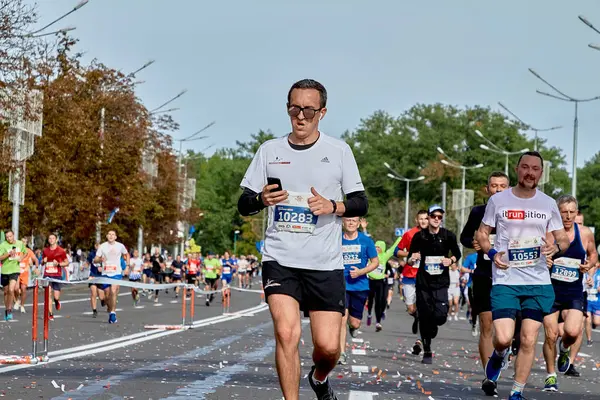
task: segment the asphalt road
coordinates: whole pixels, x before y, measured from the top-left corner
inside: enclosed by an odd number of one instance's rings
[[[161,294],[159,307],[143,298],[142,307],[135,310],[128,295],[119,296],[117,325],[108,325],[105,311],[96,320],[89,315],[90,307],[86,299],[86,288],[69,288],[63,295],[63,308],[50,328],[50,363],[34,366],[0,366],[0,395],[12,399],[235,399],[282,399],[274,366],[274,343],[268,310],[262,305],[258,294],[233,292],[231,315],[223,315],[219,295],[210,307],[206,307],[201,298],[196,299],[194,328],[187,330],[145,330],[145,324],[181,324],[181,302],[173,303],[172,291],[169,295]],[[375,334],[374,327],[363,327],[352,347],[348,365],[337,367],[330,378],[340,399],[485,399],[480,389],[482,374],[477,354],[476,343],[465,320],[449,322],[441,328],[433,347],[435,354],[433,365],[425,366],[409,352],[415,338],[410,332],[411,319],[406,315],[404,305],[396,297],[381,332]],[[524,394],[530,399],[600,399],[600,349],[595,345],[582,348],[582,356],[577,365],[583,376],[579,378],[559,377],[560,393],[545,393],[541,391],[545,374],[540,345],[535,353],[539,356]],[[31,307],[26,315],[16,314],[16,322],[0,323],[2,354],[25,354],[31,350]],[[315,399],[305,378],[311,366],[311,341],[308,321],[304,321],[301,347],[302,371],[301,399]],[[500,398],[506,398],[511,385],[512,368],[504,372],[499,386]]]

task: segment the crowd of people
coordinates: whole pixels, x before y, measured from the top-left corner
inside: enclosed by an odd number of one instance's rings
[[[137,249],[130,253],[123,244],[117,241],[116,231],[110,230],[107,235],[107,242],[99,243],[86,255],[79,253],[82,263],[74,268],[87,271],[86,278],[108,278],[118,281],[125,279],[132,282],[153,283],[185,283],[210,291],[229,288],[233,280],[237,280],[238,288],[251,288],[252,282],[251,278],[261,274],[257,256],[252,255],[236,257],[227,252],[220,256],[209,252],[204,258],[200,253],[185,253],[183,257],[179,255],[174,258],[156,247],[154,254],[147,253],[141,258]],[[49,286],[50,306],[49,319],[54,321],[54,310],[61,310],[60,295],[66,281],[71,281],[69,276],[73,271],[73,261],[80,262],[70,251],[59,246],[57,234],[50,234],[47,239],[47,245],[42,249],[32,250],[28,245],[28,239],[16,240],[12,231],[6,231],[5,236],[6,240],[0,244],[0,261],[5,310],[4,321],[13,320],[13,309],[25,313],[24,307],[28,287],[32,286],[33,279],[40,277],[54,279],[43,283]],[[117,323],[116,307],[119,284],[98,283],[92,282],[88,284],[93,318],[98,317],[98,299],[109,315],[108,323]],[[157,303],[160,290],[142,290],[132,287],[131,292],[134,307],[138,306],[142,295]],[[214,293],[206,296],[206,306],[210,305],[214,298]],[[173,289],[175,298],[179,298],[180,286]],[[224,290],[225,301],[230,296],[229,291]],[[165,294],[169,293],[168,289],[164,289]]]
[[[543,173],[543,158],[537,151],[522,153],[515,168],[516,183],[503,172],[493,172],[483,184],[488,196],[486,203],[473,207],[462,231],[455,233],[444,226],[446,209],[436,204],[417,212],[415,226],[389,246],[383,240],[374,240],[367,228],[368,199],[351,149],[346,143],[321,133],[317,128],[327,112],[327,91],[315,80],[301,80],[288,91],[287,109],[292,125],[292,134],[262,143],[241,182],[243,191],[238,203],[239,212],[246,217],[267,210],[269,217],[261,263],[257,257],[191,253],[180,256],[130,253],[118,240],[115,231],[108,231],[106,243],[97,244],[87,257],[91,277],[104,277],[116,280],[114,284],[89,283],[93,316],[97,317],[97,298],[107,308],[110,323],[116,323],[116,297],[120,279],[146,283],[187,283],[213,292],[221,282],[222,301],[227,305],[232,281],[237,278],[238,288],[250,288],[253,276],[262,275],[262,288],[272,316],[276,344],[276,366],[283,395],[288,400],[298,400],[301,371],[298,345],[301,337],[301,313],[310,318],[314,361],[307,379],[319,400],[336,400],[336,395],[328,377],[337,364],[347,364],[347,334],[355,338],[366,316],[367,328],[374,323],[375,334],[381,331],[396,288],[412,321],[411,328],[415,341],[411,352],[426,364],[436,363],[434,342],[448,319],[456,320],[465,304],[473,336],[478,337],[483,392],[489,396],[498,396],[497,382],[511,360],[516,370],[508,400],[521,400],[533,363],[537,334],[543,326],[545,337],[543,349],[547,373],[543,390],[558,391],[558,373],[579,377],[575,362],[584,338],[592,345],[591,329],[600,323],[600,267],[592,229],[586,227],[576,197],[564,194],[555,200],[536,188]],[[49,235],[48,246],[36,254],[9,231],[0,247],[6,321],[12,319],[13,299],[24,295],[27,269],[41,270],[44,277],[60,279],[71,261],[53,234]],[[130,289],[135,306],[143,295],[158,302],[159,291]],[[61,282],[49,281],[54,307],[60,311]],[[210,306],[215,295],[206,294],[206,306]],[[173,296],[181,294],[178,286]]]

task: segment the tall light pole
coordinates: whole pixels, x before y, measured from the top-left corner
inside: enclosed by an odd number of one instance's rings
[[[538,151],[538,132],[547,132],[563,128],[560,126],[554,126],[549,128],[541,129],[536,128],[526,123],[522,120],[503,104],[501,102],[497,102],[502,108],[519,122],[527,127],[528,130],[532,130],[535,134],[534,141],[534,151]]]
[[[443,164],[450,167],[460,169],[462,170],[462,180],[461,211],[461,216],[460,227],[459,231],[462,231],[465,223],[466,193],[466,170],[477,169],[481,168],[485,165],[481,163],[473,166],[463,166],[458,162],[450,158],[444,151],[441,147],[437,147],[437,151],[448,159],[442,159],[441,162]]]
[[[405,182],[406,184],[405,207],[405,211],[404,228],[405,232],[408,231],[409,218],[410,206],[409,208],[410,194],[410,183],[424,180],[426,176],[421,176],[412,179],[406,178],[397,173],[387,162],[384,162],[384,166],[392,172],[387,174],[387,176],[392,179]]]
[[[182,96],[186,93],[187,93],[187,89],[184,89],[176,95],[164,103],[154,109],[149,111],[150,115],[156,114],[157,112],[167,105],[171,103],[176,100]]]
[[[237,238],[240,232],[239,230],[235,230],[234,233],[234,246],[233,253],[236,254],[237,254]]]
[[[179,141],[179,147],[178,170],[178,181],[180,185],[187,185],[187,178],[185,183],[183,183],[181,175],[182,166],[183,150],[182,146],[184,142],[196,141],[197,140],[203,140],[209,136],[197,136],[201,133],[208,129],[216,123],[215,120],[201,129],[195,132],[189,136],[175,141]],[[184,250],[185,237],[186,233],[185,227],[183,221],[179,221],[182,229],[183,240],[181,244],[181,249],[182,255]],[[178,208],[181,212],[183,205],[183,190],[181,190],[181,193],[178,193]],[[169,103],[170,101],[159,107],[160,108]]]
[[[567,95],[558,89],[542,77],[536,72],[529,67],[529,71],[537,78],[554,90],[558,95],[548,93],[537,90],[535,91],[539,94],[559,100],[574,103],[575,105],[574,125],[573,132],[573,149],[572,172],[572,182],[571,195],[576,197],[577,193],[577,162],[578,128],[578,104],[588,102],[599,100],[600,96],[591,97],[591,98],[578,99]]]
[[[480,148],[497,154],[501,154],[505,156],[505,173],[508,177],[509,171],[509,156],[521,154],[529,151],[529,148],[525,148],[517,151],[510,152],[501,148],[496,145],[490,140],[483,135],[479,130],[475,130],[475,132],[478,136],[486,141],[489,145],[480,144]]]
[[[41,28],[35,31],[29,33],[30,36],[33,35],[37,34],[41,32],[57,22],[63,19],[74,12],[78,10],[84,6],[90,1],[88,0],[81,0],[75,7],[68,12]]]

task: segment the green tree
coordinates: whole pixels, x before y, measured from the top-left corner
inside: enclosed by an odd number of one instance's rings
[[[585,225],[595,227],[595,233],[596,243],[600,243],[600,185],[598,185],[598,180],[600,176],[600,152],[597,152],[592,159],[585,163],[584,167],[578,170],[578,189],[577,187],[579,207],[585,218]]]

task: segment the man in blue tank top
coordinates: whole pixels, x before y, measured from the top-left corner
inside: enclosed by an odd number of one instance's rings
[[[550,314],[544,317],[545,339],[543,349],[548,375],[545,381],[544,391],[558,391],[557,377],[555,369],[556,351],[556,341],[559,341],[559,353],[557,367],[559,372],[564,373],[568,370],[571,363],[569,356],[569,348],[575,343],[583,328],[584,299],[582,289],[582,283],[583,275],[596,265],[598,258],[594,241],[594,236],[590,229],[574,222],[578,212],[578,204],[576,198],[570,195],[564,195],[557,198],[557,203],[565,230],[569,238],[570,245],[562,254],[554,256],[548,259],[552,284],[555,292],[555,300]],[[564,323],[561,337],[559,337],[559,314]]]

